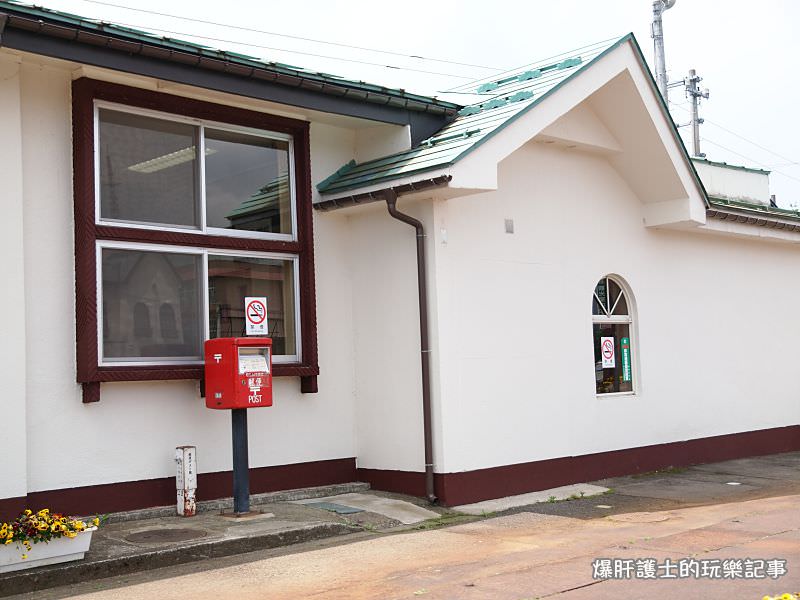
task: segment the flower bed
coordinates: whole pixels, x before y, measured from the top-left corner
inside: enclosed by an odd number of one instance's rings
[[[0,524],[0,572],[10,571],[82,558],[88,549],[92,533],[100,524],[100,518],[94,518],[89,524],[78,519],[51,512],[46,508],[36,512],[25,510],[16,520]]]

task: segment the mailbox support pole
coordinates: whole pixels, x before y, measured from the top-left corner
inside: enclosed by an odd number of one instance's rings
[[[232,429],[233,464],[233,512],[238,515],[249,513],[250,507],[248,440],[247,409],[231,409]]]

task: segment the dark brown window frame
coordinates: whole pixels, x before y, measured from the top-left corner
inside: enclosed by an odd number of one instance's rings
[[[110,240],[238,250],[297,254],[299,263],[299,291],[302,354],[301,362],[274,364],[274,376],[297,376],[301,378],[301,390],[304,394],[317,392],[318,359],[313,244],[313,220],[311,194],[309,124],[303,121],[87,78],[74,80],[72,87],[73,167],[75,242],[77,381],[82,384],[84,403],[100,400],[100,382],[194,379],[203,379],[203,365],[127,366],[101,367],[98,363],[96,253],[96,241]],[[94,100],[103,100],[129,106],[291,135],[294,142],[297,232],[297,241],[266,240],[169,231],[149,230],[97,224],[95,212],[94,129]]]

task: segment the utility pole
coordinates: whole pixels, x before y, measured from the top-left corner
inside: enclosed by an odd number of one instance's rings
[[[697,84],[703,79],[697,75],[695,70],[691,69],[688,76],[685,80],[686,95],[690,98],[692,105],[692,117],[691,122],[693,133],[693,155],[700,158],[705,158],[706,155],[700,151],[700,141],[699,126],[705,121],[699,115],[699,102],[701,98],[709,99],[709,89],[700,90]]]
[[[683,86],[687,97],[692,101],[692,118],[690,123],[676,125],[682,127],[692,124],[693,133],[693,156],[703,159],[706,155],[700,151],[700,142],[699,127],[704,121],[699,116],[699,102],[701,98],[709,99],[709,91],[705,89],[701,90],[697,84],[702,80],[693,69],[689,71],[689,76],[682,81],[668,82],[666,68],[664,45],[664,37],[662,17],[663,13],[675,5],[676,0],[654,0],[652,5],[653,9],[653,20],[651,24],[651,36],[654,41],[655,81],[669,111],[669,103],[668,92],[671,87]]]
[[[654,57],[656,82],[665,103],[668,107],[668,83],[667,79],[664,46],[664,39],[662,18],[663,12],[673,7],[677,0],[655,0],[653,3],[653,20],[651,26],[651,36],[654,41]]]

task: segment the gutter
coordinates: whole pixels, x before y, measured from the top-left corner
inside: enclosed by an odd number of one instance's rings
[[[328,211],[346,207],[380,201],[384,201],[387,193],[393,193],[395,198],[401,194],[415,192],[436,187],[444,186],[451,181],[452,175],[442,175],[436,177],[413,182],[372,192],[366,192],[349,196],[317,202],[313,206],[315,210]]]
[[[759,226],[788,231],[800,231],[800,224],[781,221],[776,218],[771,219],[767,218],[754,216],[753,214],[739,213],[726,210],[720,210],[711,208],[706,211],[707,216],[713,218],[720,220]]]
[[[422,386],[424,449],[425,475],[426,496],[431,505],[437,502],[433,469],[432,418],[430,373],[430,351],[428,333],[427,289],[425,244],[426,234],[422,222],[396,209],[397,193],[390,188],[381,192],[387,204],[388,213],[394,218],[415,228],[416,232],[416,241],[420,342]]]

